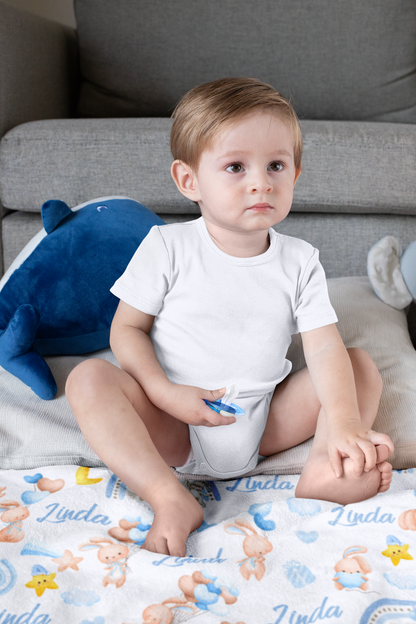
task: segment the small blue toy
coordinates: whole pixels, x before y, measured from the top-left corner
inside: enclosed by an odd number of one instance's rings
[[[381,300],[396,309],[401,310],[408,306],[412,301],[416,301],[416,241],[412,242],[403,253],[399,242],[394,236],[386,236],[373,246],[368,254],[367,265],[368,276],[375,292]]]
[[[42,399],[52,399],[58,390],[51,370],[41,355],[58,355],[83,354],[108,347],[111,322],[119,301],[109,290],[124,270],[136,250],[153,225],[163,225],[163,220],[138,202],[125,197],[108,197],[89,201],[72,209],[63,201],[51,200],[42,205],[41,215],[44,227],[29,243],[15,260],[0,282],[0,365],[27,385]]]
[[[211,409],[224,416],[231,416],[244,415],[245,411],[241,408],[233,403],[231,402],[239,395],[239,390],[238,385],[234,383],[227,386],[226,391],[222,399],[214,401],[209,401],[204,399],[205,402]]]

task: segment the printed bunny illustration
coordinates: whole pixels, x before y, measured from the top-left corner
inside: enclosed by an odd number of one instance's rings
[[[104,577],[103,582],[104,588],[109,584],[114,584],[118,589],[125,583],[126,577],[126,559],[129,554],[129,550],[127,546],[114,542],[108,538],[98,537],[91,537],[89,542],[79,546],[79,550],[84,551],[98,549],[97,556],[100,562],[106,564],[105,570],[109,570],[108,574]]]
[[[191,575],[182,575],[178,581],[178,586],[183,595],[167,598],[162,603],[149,605],[143,612],[143,624],[173,624],[186,621],[208,612],[221,617],[228,614],[229,607],[237,602],[238,590],[228,581],[211,574],[207,571],[196,571]]]
[[[259,582],[263,577],[266,570],[264,563],[266,555],[272,551],[273,547],[269,540],[257,533],[254,527],[247,521],[241,518],[237,518],[233,523],[229,523],[225,525],[224,529],[227,533],[235,535],[244,536],[243,547],[245,553],[247,557],[239,561],[241,574],[248,581],[253,574]]]
[[[143,617],[143,624],[172,624],[176,613],[185,614],[183,613],[194,614],[199,610],[193,605],[189,604],[186,598],[176,597],[166,600],[161,604],[155,604],[151,605],[144,610],[142,615]],[[179,607],[180,611],[176,611],[175,606]],[[169,604],[176,605],[171,607],[168,606]]]
[[[153,519],[153,516],[148,513],[142,513],[140,516],[136,517],[127,516],[120,520],[119,521],[119,526],[110,528],[108,532],[111,537],[121,542],[138,545],[141,546],[145,541],[147,534],[151,527]]]
[[[368,578],[366,575],[372,571],[371,567],[366,560],[357,553],[367,553],[367,548],[360,546],[352,546],[344,551],[342,558],[335,566],[335,575],[332,580],[335,582],[335,588],[339,590],[346,588],[359,588],[363,590],[368,590]]]
[[[0,518],[7,526],[0,531],[0,542],[18,542],[24,539],[23,522],[30,514],[29,510],[25,507],[20,506],[19,502],[11,500],[3,500],[0,504],[0,511],[6,510],[1,514]]]
[[[129,537],[129,532],[137,527],[139,523],[138,521],[132,522],[122,518],[119,522],[119,527],[112,527],[108,532],[110,536],[122,542],[131,543],[136,543]]]
[[[142,615],[143,619],[143,624],[171,624],[173,620],[174,615],[169,607],[161,604],[152,604],[144,610]]]

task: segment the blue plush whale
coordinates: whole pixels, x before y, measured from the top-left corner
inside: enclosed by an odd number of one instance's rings
[[[26,246],[0,282],[0,365],[27,385],[42,399],[52,399],[58,390],[51,370],[41,355],[82,354],[108,347],[111,322],[119,300],[108,290],[123,272],[135,251],[152,226],[164,224],[163,220],[138,202],[125,197],[112,197],[92,200],[71,210],[62,200],[50,200],[43,205],[41,212],[44,229]]]

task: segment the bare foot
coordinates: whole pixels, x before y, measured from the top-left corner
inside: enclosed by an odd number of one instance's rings
[[[383,444],[375,446],[377,455],[376,463],[378,464],[386,460],[390,454],[390,451],[387,445]]]
[[[376,466],[380,472],[380,476],[381,476],[379,488],[377,493],[386,491],[389,489],[392,479],[392,467],[390,463],[385,461],[377,464]]]
[[[186,553],[186,542],[189,534],[200,526],[203,520],[203,512],[201,506],[184,486],[178,481],[175,485],[171,483],[155,492],[150,503],[155,513],[155,517],[142,548],[154,552],[167,555],[184,557]]]
[[[375,446],[377,455],[376,466],[380,473],[380,482],[379,487],[376,493],[387,491],[389,489],[392,479],[392,468],[391,464],[385,461],[390,455],[390,451],[387,445],[382,444]]]
[[[342,460],[343,474],[341,478],[336,478],[330,466],[328,457],[326,453],[311,453],[304,467],[294,495],[299,498],[310,498],[330,501],[344,505],[369,499],[377,494],[388,490],[392,479],[392,466],[384,460],[389,456],[389,448],[385,445],[376,446],[377,456],[376,466],[367,472],[363,472],[359,477],[355,476],[353,462],[349,457]]]

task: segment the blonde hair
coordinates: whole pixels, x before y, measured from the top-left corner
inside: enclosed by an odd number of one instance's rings
[[[269,111],[277,116],[290,127],[294,138],[294,163],[297,170],[301,170],[301,161],[303,144],[298,118],[292,106],[287,99],[278,92],[270,85],[254,78],[242,78],[234,77],[220,79],[197,86],[184,95],[175,108],[172,114],[174,120],[171,131],[170,144],[172,154],[175,160],[180,160],[196,171],[198,167],[200,157],[202,152],[209,147],[213,139],[227,124],[256,111]]]

